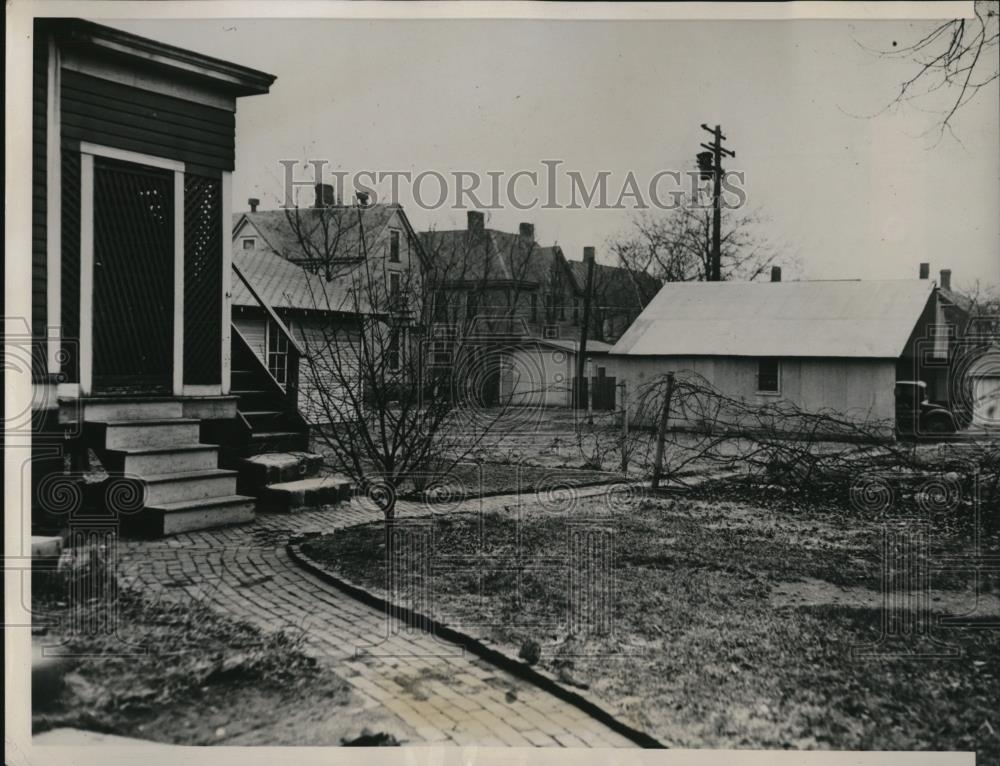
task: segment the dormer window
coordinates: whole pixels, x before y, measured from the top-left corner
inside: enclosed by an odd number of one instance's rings
[[[242,244],[242,248],[244,251],[256,249],[256,237],[245,237],[241,239]]]

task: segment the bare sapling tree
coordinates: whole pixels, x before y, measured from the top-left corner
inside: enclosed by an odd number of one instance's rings
[[[508,315],[490,313],[492,280],[476,270],[476,241],[449,249],[447,260],[407,231],[404,241],[391,244],[387,223],[397,208],[392,205],[330,204],[285,211],[299,262],[319,277],[310,283],[314,319],[301,325],[304,406],[320,426],[314,429],[329,468],[350,478],[383,513],[387,522],[395,518],[397,498],[408,490],[428,496],[451,491],[449,475],[459,463],[475,458],[500,432],[499,425],[513,406],[512,386],[501,384],[504,371],[492,349],[497,327],[510,320]]]
[[[619,265],[637,275],[648,275],[660,282],[707,281],[712,261],[712,208],[689,196],[681,206],[667,211],[638,211],[625,231],[608,242],[609,248]],[[750,281],[765,276],[781,255],[783,267],[791,262],[766,235],[764,219],[760,213],[746,208],[735,209],[724,205],[722,211],[720,246],[721,279]],[[655,292],[654,284],[637,278],[636,282],[642,290]],[[652,300],[650,294],[644,301]]]
[[[756,486],[776,486],[799,495],[833,494],[843,497],[858,476],[875,473],[903,478],[919,472],[954,472],[957,481],[981,483],[982,502],[1000,502],[1000,446],[993,439],[963,440],[958,459],[943,458],[915,440],[895,440],[895,420],[878,419],[865,412],[839,412],[833,409],[807,410],[784,398],[763,404],[723,393],[694,371],[680,371],[674,375],[663,477],[681,487],[689,484],[689,477],[737,478]],[[665,374],[647,381],[638,392],[634,418],[647,428],[635,430],[636,463],[652,471],[655,443],[650,431],[662,409],[669,382]]]

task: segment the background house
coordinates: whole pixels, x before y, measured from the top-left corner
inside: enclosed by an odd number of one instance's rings
[[[940,302],[935,284],[927,280],[734,283],[730,282],[667,283],[612,349],[608,359],[609,372],[638,386],[668,371],[694,371],[730,398],[758,404],[787,401],[806,411],[832,410],[852,418],[892,424],[895,416],[894,383],[904,372],[907,379],[926,379],[949,359],[948,337],[934,326]]]
[[[429,280],[436,292],[434,318],[438,322],[466,323],[477,318],[476,327],[482,333],[488,325],[495,332],[507,335],[554,339],[578,336],[580,306],[577,301],[577,286],[562,251],[557,245],[543,246],[536,241],[532,223],[522,223],[517,234],[486,228],[482,212],[468,211],[466,230],[429,230],[420,234]]]
[[[308,424],[325,425],[338,418],[330,410],[333,400],[347,406],[346,369],[357,365],[352,360],[359,351],[359,335],[366,320],[376,316],[393,327],[385,353],[390,372],[403,366],[411,350],[410,333],[416,317],[410,315],[421,284],[419,242],[402,208],[397,205],[336,204],[330,186],[318,185],[312,208],[256,211],[256,200],[251,200],[251,211],[234,216],[233,236],[234,262],[246,279],[233,293],[233,324],[239,335],[233,340],[253,353],[244,359],[259,381],[261,370],[267,370],[271,385],[286,390],[293,383],[296,410]],[[346,368],[338,374],[335,365]]]
[[[583,318],[586,271],[582,262],[569,261],[558,245],[544,246],[536,241],[533,224],[522,223],[517,234],[486,228],[483,213],[468,211],[466,229],[424,232],[420,235],[426,262],[425,283],[434,289],[434,326],[474,338],[482,361],[477,367],[477,400],[486,406],[502,400],[520,404],[537,403],[568,406]],[[600,355],[611,348],[602,340],[617,337],[641,310],[643,303],[631,275],[623,269],[597,264],[594,279],[588,354]],[[443,355],[447,355],[447,340],[436,341]]]
[[[589,338],[612,344],[617,341],[639,315],[661,286],[661,282],[645,272],[635,272],[622,267],[595,263],[592,288],[593,294]],[[577,288],[577,304],[582,304],[587,282],[587,265],[584,261],[568,260]]]

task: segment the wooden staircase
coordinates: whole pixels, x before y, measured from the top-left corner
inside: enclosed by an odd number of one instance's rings
[[[219,447],[200,442],[201,419],[183,417],[183,404],[179,399],[110,399],[86,405],[83,416],[83,441],[96,452],[112,480],[132,481],[143,499],[141,511],[128,512],[121,508],[121,520],[124,530],[150,536],[162,536],[250,521],[254,518],[255,498],[237,493],[237,472],[219,467]]]
[[[237,417],[235,422],[207,424],[202,433],[202,437],[221,446],[224,464],[229,465],[242,458],[261,453],[307,451],[309,446],[309,427],[297,411],[294,378],[282,386],[261,362],[237,328],[233,327],[231,386],[231,394],[237,397]]]

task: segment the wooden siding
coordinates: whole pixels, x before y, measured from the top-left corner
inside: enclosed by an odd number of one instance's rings
[[[32,309],[31,323],[33,339],[43,343],[47,335],[47,230],[46,226],[47,204],[47,117],[48,43],[45,35],[35,36],[33,51],[32,142]],[[47,357],[44,353],[33,353],[33,380],[38,381],[45,379],[47,372]]]
[[[251,316],[244,312],[233,311],[232,322],[246,340],[250,347],[263,364],[266,363],[266,319],[262,316]]]
[[[570,404],[571,389],[576,355],[555,348],[527,343],[504,355],[505,374],[501,377],[501,397],[510,396],[514,406],[566,406]]]
[[[61,277],[60,322],[63,339],[62,373],[66,382],[79,383],[80,296],[81,262],[81,215],[80,156],[79,152],[63,148],[61,152],[62,171],[61,176]]]
[[[325,334],[328,330],[323,319],[290,319],[286,314],[283,318],[297,341],[301,344],[307,357],[310,353],[318,356],[314,366],[305,357],[300,361],[298,409],[303,418],[312,425],[328,423],[323,404],[325,397],[320,392],[320,387],[333,389],[337,384],[323,373],[333,364],[329,358],[323,358],[321,349],[326,347]],[[233,323],[246,340],[262,364],[266,366],[266,319],[252,309],[248,311],[234,311]],[[351,333],[349,324],[345,324],[339,332],[344,333],[345,342],[341,347],[341,362],[346,365],[355,366],[348,359],[358,351],[357,336]],[[347,406],[346,394],[334,395],[335,399]]]
[[[356,356],[360,347],[359,337],[347,322],[337,329],[337,337],[344,338],[335,360],[328,344],[328,336],[333,330],[324,319],[291,321],[290,327],[293,334],[306,353],[300,362],[298,403],[300,414],[309,424],[326,424],[330,422],[326,408],[345,413],[352,410],[348,395],[341,384],[344,375],[336,376],[329,371],[337,364],[341,365],[347,375],[351,369],[357,370],[358,384],[355,394],[360,399],[360,371]]]
[[[607,374],[627,382],[630,400],[636,402],[644,385],[667,372],[693,372],[704,377],[710,384],[727,396],[744,400],[749,404],[769,404],[784,400],[806,411],[832,410],[855,419],[892,423],[895,410],[894,392],[896,359],[850,359],[780,358],[780,394],[776,396],[757,393],[757,358],[718,356],[686,357],[631,357],[622,355],[607,357]]]
[[[189,171],[218,176],[219,171],[233,171],[234,164],[235,115],[231,111],[211,107],[94,77],[64,68],[61,74],[61,104],[62,136],[64,140],[92,142],[120,149],[153,155],[186,163]]]

